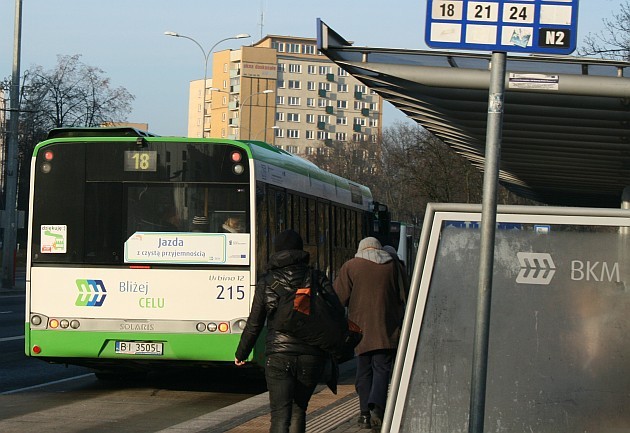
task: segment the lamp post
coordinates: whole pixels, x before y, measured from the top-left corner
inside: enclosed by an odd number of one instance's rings
[[[269,128],[270,129],[274,130],[274,138],[275,136],[275,130],[280,129],[280,127],[276,125],[270,127],[266,127],[260,130],[254,135],[254,139],[259,136],[263,131],[265,134],[263,138],[263,141],[266,142],[266,132]]]
[[[201,44],[191,37],[184,35],[171,31],[166,31],[163,35],[182,38],[187,39],[191,41],[197,45],[202,52],[204,59],[204,69],[203,92],[203,104],[202,131],[202,137],[205,137],[206,104],[206,92],[207,76],[208,60],[215,47],[222,42],[229,40],[247,38],[251,35],[244,33],[238,34],[233,36],[222,39],[217,42],[206,52]]]
[[[269,94],[274,93],[274,89],[267,89],[260,92],[253,93],[243,100],[243,102],[239,107],[239,120],[242,121],[242,117],[241,116],[243,107],[245,106],[247,101],[248,101],[254,96],[262,94]],[[250,108],[248,127],[248,139],[251,139],[251,108]],[[239,131],[239,139],[243,138],[241,137],[242,125]]]

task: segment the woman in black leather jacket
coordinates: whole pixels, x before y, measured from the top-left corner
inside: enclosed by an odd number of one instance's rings
[[[314,346],[308,345],[292,335],[275,330],[274,325],[276,308],[282,291],[294,291],[300,287],[305,287],[305,282],[310,278],[309,253],[303,250],[303,242],[299,234],[292,230],[287,230],[277,235],[275,242],[275,252],[269,259],[268,272],[259,279],[255,291],[252,308],[235,354],[235,364],[239,366],[244,364],[267,320],[266,352],[267,357],[265,371],[271,411],[271,422],[270,433],[304,433],[306,425],[306,411],[308,403],[323,372],[327,357],[326,352]]]

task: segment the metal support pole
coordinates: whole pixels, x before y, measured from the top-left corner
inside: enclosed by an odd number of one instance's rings
[[[10,93],[10,115],[5,166],[6,170],[6,187],[5,204],[3,224],[4,232],[2,255],[2,279],[3,287],[13,288],[15,284],[15,259],[17,220],[17,194],[18,172],[17,150],[18,144],[19,112],[20,65],[21,31],[22,0],[15,0],[15,19],[13,65]]]
[[[473,359],[471,389],[469,433],[482,433],[484,428],[486,387],[492,283],[497,204],[497,195],[500,153],[502,134],[503,108],[506,68],[506,52],[493,52],[492,56],[487,125],[481,224],[481,239],[478,293]]]

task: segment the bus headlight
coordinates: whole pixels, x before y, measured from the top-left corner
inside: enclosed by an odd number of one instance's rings
[[[197,323],[196,327],[197,331],[202,332],[204,332],[206,329],[206,325],[203,323]]]
[[[33,315],[31,318],[31,324],[35,326],[37,326],[41,325],[42,321],[42,320],[41,316],[37,315]]]

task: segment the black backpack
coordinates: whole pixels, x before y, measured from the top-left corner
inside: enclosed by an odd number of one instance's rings
[[[294,336],[306,343],[320,348],[334,356],[339,360],[345,360],[352,356],[353,349],[360,342],[362,335],[361,329],[355,324],[346,318],[345,307],[341,304],[328,279],[316,270],[312,270],[306,274],[303,285],[295,290],[281,290],[277,308],[274,314],[274,328],[278,331]]]

